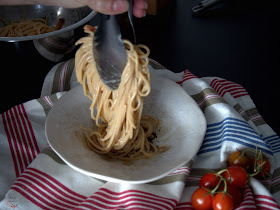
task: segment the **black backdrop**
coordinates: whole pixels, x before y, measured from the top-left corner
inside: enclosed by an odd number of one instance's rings
[[[277,18],[279,11],[274,1],[240,0],[225,0],[218,5],[202,15],[193,15],[191,9],[201,1],[195,0],[171,0],[168,5],[155,16],[148,15],[144,18],[134,20],[137,42],[147,45],[151,50],[150,57],[174,72],[180,72],[187,69],[198,77],[209,76],[217,76],[241,84],[249,93],[256,105],[258,110],[268,124],[280,135],[280,130],[278,121],[280,116],[278,107],[279,83],[277,59],[278,55],[279,22]],[[49,61],[39,56],[30,42],[13,43],[6,43],[0,42],[1,74],[1,95],[0,112],[5,111],[15,105],[40,97],[41,88],[45,77],[48,72],[55,63]],[[123,36],[131,38],[130,30],[123,30]],[[73,52],[64,59],[68,59],[74,56]]]

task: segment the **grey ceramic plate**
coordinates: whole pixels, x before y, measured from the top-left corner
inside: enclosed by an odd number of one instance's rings
[[[152,76],[152,89],[151,93],[146,99],[143,112],[149,114],[162,121],[156,132],[157,136],[156,142],[160,145],[165,145],[170,146],[170,149],[163,153],[157,155],[150,159],[144,159],[135,161],[132,165],[126,165],[119,161],[110,161],[106,160],[88,148],[85,143],[85,139],[79,126],[81,125],[90,128],[92,122],[89,109],[90,101],[83,93],[82,86],[79,86],[66,93],[54,106],[49,113],[46,122],[45,132],[50,145],[57,154],[72,168],[84,174],[103,180],[122,183],[147,183],[162,178],[185,164],[193,158],[199,149],[204,137],[206,129],[206,121],[202,112],[193,99],[177,84],[167,79],[159,77]]]

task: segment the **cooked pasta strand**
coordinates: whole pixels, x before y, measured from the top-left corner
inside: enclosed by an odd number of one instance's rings
[[[150,158],[162,150],[147,139],[155,130],[160,121],[148,115],[142,115],[143,106],[145,97],[147,97],[151,90],[150,83],[150,73],[148,69],[148,63],[149,49],[143,45],[134,45],[125,39],[124,42],[127,50],[128,58],[127,64],[123,72],[120,85],[117,90],[111,90],[104,84],[97,71],[96,64],[93,56],[94,33],[91,27],[86,26],[84,31],[89,35],[80,39],[76,44],[82,44],[76,53],[75,60],[76,73],[77,79],[83,86],[84,94],[92,100],[90,107],[92,117],[99,129],[92,131],[88,129],[83,129],[86,135],[87,143],[92,150],[100,154],[105,154],[111,158],[123,160],[135,160],[143,158]],[[102,122],[98,123],[101,118]]]

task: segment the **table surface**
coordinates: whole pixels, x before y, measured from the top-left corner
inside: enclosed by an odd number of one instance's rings
[[[174,72],[180,72],[187,69],[198,77],[211,76],[217,76],[242,85],[249,93],[259,112],[274,131],[280,134],[280,129],[278,125],[279,112],[277,103],[278,89],[277,85],[278,79],[277,75],[276,54],[278,31],[276,26],[277,8],[272,6],[272,1],[234,0],[225,0],[202,15],[193,15],[191,9],[201,1],[195,0],[173,0],[155,16],[148,15],[144,18],[134,20],[137,42],[148,46],[151,51],[150,57]],[[40,97],[41,88],[45,77],[48,72],[55,63],[39,58],[31,49],[27,42],[15,44],[12,48],[8,43],[0,43],[0,55],[2,63],[1,92],[2,97],[0,107],[1,113],[18,104]],[[125,36],[130,37],[131,33],[127,30]],[[64,58],[68,59],[75,54],[70,54]],[[17,52],[19,46],[23,51]]]

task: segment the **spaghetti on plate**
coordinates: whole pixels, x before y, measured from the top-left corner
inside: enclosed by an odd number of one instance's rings
[[[85,31],[89,35],[80,39],[76,44],[82,44],[76,53],[75,60],[76,73],[77,79],[83,86],[84,93],[91,99],[90,112],[91,110],[91,117],[95,122],[99,129],[95,130],[86,128],[82,128],[85,132],[88,146],[97,153],[104,154],[112,159],[129,160],[134,160],[144,158],[149,158],[160,152],[165,151],[167,147],[159,147],[153,144],[149,138],[155,135],[154,131],[159,123],[159,121],[151,116],[146,115],[142,115],[143,106],[145,98],[151,92],[150,81],[150,73],[148,67],[149,57],[149,49],[143,45],[134,45],[127,40],[123,40],[126,48],[128,57],[127,64],[123,72],[120,84],[117,90],[112,90],[105,85],[99,75],[96,66],[93,53],[94,37],[93,27],[86,26]]]

